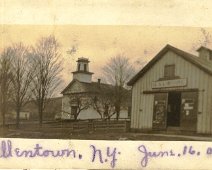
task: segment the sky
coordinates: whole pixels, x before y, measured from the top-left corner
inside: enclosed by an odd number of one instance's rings
[[[61,45],[62,58],[65,62],[63,72],[64,86],[68,84],[72,78],[71,72],[76,69],[76,61],[78,57],[87,57],[90,61],[90,71],[94,72],[93,79],[95,81],[100,77],[102,68],[110,58],[120,53],[130,58],[130,61],[134,64],[137,71],[141,69],[143,65],[151,59],[167,44],[169,44],[186,51],[196,54],[195,50],[202,45],[212,48],[211,39],[212,41],[212,20],[207,16],[212,16],[212,9],[208,8],[212,5],[212,1],[208,0],[197,1],[197,0],[190,1],[176,0],[150,0],[146,1],[142,0],[124,0],[120,1],[104,0],[37,0],[0,0],[0,52],[7,46],[17,42],[22,42],[27,45],[33,45],[40,37],[54,34]],[[75,54],[71,55],[66,52],[74,45],[77,49]],[[206,33],[208,38],[207,43],[205,41]]]
[[[65,0],[0,0],[0,17],[1,23],[8,24],[49,24],[53,25],[64,24],[95,25],[148,25],[185,26],[197,26],[208,27],[212,25],[212,20],[207,16],[212,16],[212,9],[210,8],[212,4],[211,0],[139,0]]]

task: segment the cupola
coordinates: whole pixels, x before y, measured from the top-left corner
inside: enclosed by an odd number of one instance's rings
[[[208,61],[212,61],[212,50],[206,47],[202,46],[197,50],[199,52],[199,56],[200,58]]]
[[[90,62],[88,58],[80,57],[82,58],[78,58],[77,62],[77,66],[76,71],[72,72],[73,74],[73,79],[75,79],[81,82],[91,83],[92,79],[92,74],[94,73],[90,72],[89,71],[89,62]]]

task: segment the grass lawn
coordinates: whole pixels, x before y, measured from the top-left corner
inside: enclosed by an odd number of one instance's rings
[[[122,132],[74,132],[74,133],[67,130],[61,129],[62,130],[56,129],[58,130],[52,129],[45,129],[45,131],[36,129],[35,130],[31,129],[23,129],[23,128],[18,130],[12,129],[1,129],[0,132],[0,137],[11,138],[31,138],[52,139],[71,139],[92,140],[140,140],[161,141],[179,141],[192,140],[189,138],[178,136],[157,136],[149,134],[138,133]]]
[[[161,141],[189,141],[193,140],[204,141],[212,141],[212,136],[208,136],[196,134],[185,135],[173,133],[171,134],[167,134],[163,132],[140,133],[132,132],[119,132],[111,130],[108,130],[108,128],[104,129],[104,131],[96,131],[88,130],[88,125],[82,127],[84,128],[77,128],[73,131],[70,126],[72,122],[58,122],[44,123],[42,127],[39,126],[38,122],[25,122],[27,123],[22,123],[19,129],[16,129],[16,125],[8,126],[5,128],[0,127],[0,137],[7,138],[29,138],[52,139],[69,139],[92,140],[138,140]],[[78,122],[81,124],[82,122]]]

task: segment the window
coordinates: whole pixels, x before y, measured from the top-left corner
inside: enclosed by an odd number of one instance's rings
[[[71,113],[72,115],[76,115],[77,113],[77,106],[71,106]]]
[[[210,55],[209,58],[210,62],[212,59],[212,55]]]
[[[131,106],[128,106],[128,118],[131,118],[131,108],[132,110]]]
[[[87,71],[87,64],[84,64],[84,71]]]
[[[164,77],[167,78],[171,78],[175,77],[175,65],[165,65],[164,70]]]
[[[80,64],[78,64],[78,71],[80,71]]]

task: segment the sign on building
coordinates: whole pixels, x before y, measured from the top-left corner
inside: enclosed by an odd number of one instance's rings
[[[176,87],[182,87],[187,85],[187,79],[176,79],[172,80],[168,80],[158,81],[152,82],[152,86],[153,90],[155,88],[161,88]]]

